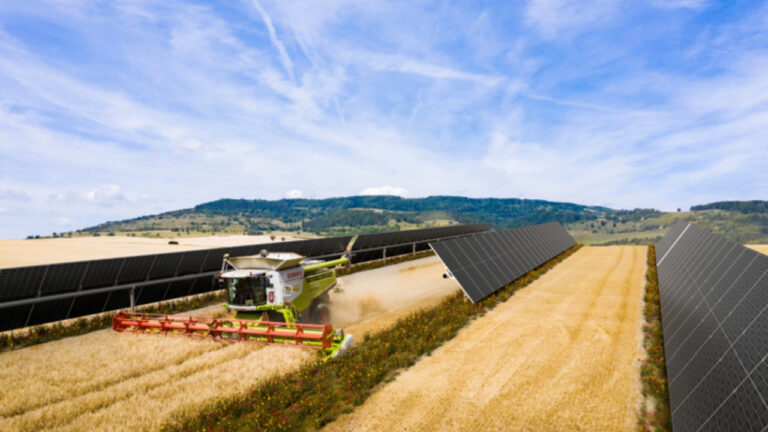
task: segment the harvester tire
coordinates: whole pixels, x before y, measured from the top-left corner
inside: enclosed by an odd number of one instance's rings
[[[285,318],[282,313],[275,311],[266,311],[265,313],[265,317],[267,321],[274,322],[285,322]]]
[[[311,319],[313,323],[318,324],[331,324],[331,316],[329,307],[323,303],[319,303],[315,305],[313,310]]]

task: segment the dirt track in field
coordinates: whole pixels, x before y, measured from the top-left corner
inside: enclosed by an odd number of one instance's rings
[[[54,431],[107,430],[149,431],[176,417],[192,413],[209,402],[245,391],[260,380],[297,368],[301,364],[314,358],[314,351],[299,348],[218,343],[171,336],[119,334],[108,329],[80,336],[0,354],[0,431],[45,430]],[[383,329],[414,309],[433,305],[458,288],[453,282],[441,278],[443,268],[436,258],[432,257],[341,277],[345,292],[333,296],[331,307],[334,320],[361,341],[363,333]],[[212,306],[189,313],[204,315],[210,314],[222,306]]]
[[[392,324],[399,318],[420,308],[433,306],[446,296],[458,290],[459,286],[452,280],[442,278],[445,268],[436,256],[384,267],[378,269],[357,273],[341,278],[343,293],[331,296],[331,311],[334,325],[340,327],[360,340],[365,333],[380,330]]]
[[[750,248],[764,254],[768,255],[768,245],[746,245],[746,247]]]
[[[640,404],[639,360],[642,356],[641,339],[641,314],[646,252],[646,247],[622,246],[618,247],[585,247],[507,301],[471,324],[430,356],[424,358],[382,388],[357,409],[327,426],[323,431],[403,430],[412,431],[488,431],[499,430],[564,431],[568,430],[607,431],[636,430],[636,410]]]

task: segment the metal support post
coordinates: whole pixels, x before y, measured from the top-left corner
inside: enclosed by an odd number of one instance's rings
[[[130,297],[130,311],[131,313],[135,313],[135,286],[132,286],[129,291]]]

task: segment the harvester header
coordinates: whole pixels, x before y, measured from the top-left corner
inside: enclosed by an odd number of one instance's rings
[[[289,344],[320,349],[329,358],[345,352],[353,343],[352,335],[345,335],[341,329],[332,330],[329,305],[331,291],[340,292],[334,268],[349,263],[346,257],[330,261],[306,260],[304,256],[289,252],[273,253],[263,251],[257,255],[237,257],[224,256],[218,283],[227,293],[227,308],[236,312],[235,318],[215,318],[202,316],[141,314],[119,312],[113,320],[113,329],[117,331],[151,332],[165,334],[184,334],[188,336],[222,340],[276,344]]]

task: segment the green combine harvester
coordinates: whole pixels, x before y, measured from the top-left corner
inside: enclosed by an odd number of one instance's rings
[[[347,257],[330,261],[308,260],[303,256],[293,253],[270,253],[263,251],[257,255],[237,257],[224,256],[222,269],[218,277],[218,283],[227,293],[227,308],[236,311],[236,318],[220,318],[180,315],[168,315],[119,312],[113,320],[113,328],[118,331],[137,331],[166,333],[183,333],[193,337],[212,337],[216,340],[292,345],[319,349],[326,359],[342,355],[353,345],[353,335],[345,335],[341,329],[334,330],[330,323],[329,295],[332,290],[340,291],[334,267],[348,263]]]

